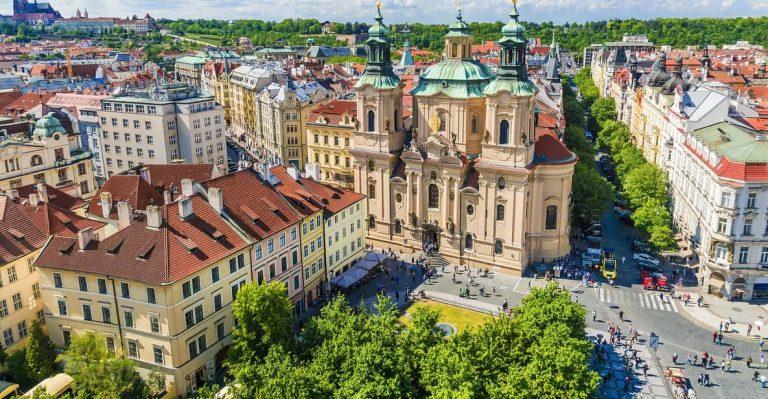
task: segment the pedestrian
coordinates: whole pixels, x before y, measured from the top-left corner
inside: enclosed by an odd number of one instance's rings
[[[718,345],[722,345],[723,335],[724,334],[720,333],[718,335]]]
[[[724,322],[720,321],[719,326],[719,332],[722,332],[723,330],[723,323]]]
[[[758,371],[754,371],[752,379],[752,381],[758,381],[759,375],[760,375]]]
[[[760,360],[761,368],[765,367],[764,366],[765,358],[764,352],[761,351],[760,356]]]
[[[721,360],[721,362],[720,366],[721,372],[725,372],[725,368],[726,364],[725,360]]]
[[[622,322],[624,321],[624,314],[623,310],[620,310],[619,313],[619,317]]]
[[[691,364],[692,366],[692,356],[690,353],[687,357],[686,362],[686,364],[690,366]]]
[[[763,374],[764,375],[760,375],[759,379],[761,384],[761,388],[766,388],[766,384],[768,383],[768,378]]]
[[[678,354],[675,352],[674,351],[672,358],[674,366],[675,365],[677,365]]]
[[[750,356],[752,355],[748,356],[747,361],[746,359],[746,364],[748,368],[751,368],[751,364],[753,361],[752,357]]]
[[[730,358],[726,362],[726,368],[729,373],[731,370],[732,363]]]
[[[648,364],[646,363],[644,363],[642,368],[643,370],[644,377],[647,377],[647,372],[649,368]]]
[[[496,294],[496,290],[495,286],[492,286],[492,292],[495,297]]]
[[[697,299],[697,306],[700,308],[702,304],[703,300],[703,297],[701,296],[700,295]]]
[[[713,331],[712,338],[712,342],[715,343],[716,343],[717,337],[718,337],[718,333],[716,330],[714,333]]]
[[[396,303],[399,303],[400,296],[399,291],[396,291],[395,294],[396,299]]]
[[[692,365],[696,365],[698,360],[698,356],[697,354],[693,354],[693,356]]]
[[[747,329],[747,336],[751,336],[752,324],[748,324]]]
[[[708,373],[705,373],[704,376],[704,382],[705,386],[709,386],[711,382],[710,381],[710,377]]]
[[[596,312],[593,308],[592,315],[593,322],[596,322]]]
[[[502,305],[502,309],[506,312],[508,308],[508,304],[507,299],[504,299],[504,301]]]
[[[697,385],[703,385],[703,378],[704,378],[702,373],[701,372],[698,376],[697,381]]]
[[[628,391],[630,387],[631,383],[631,379],[630,375],[626,375],[624,381],[624,391]]]

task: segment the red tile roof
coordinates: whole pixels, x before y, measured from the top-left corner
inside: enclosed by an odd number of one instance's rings
[[[325,124],[338,126],[343,120],[345,114],[350,116],[350,118],[356,118],[356,101],[334,100],[330,102],[320,106],[314,109],[309,122],[312,123],[317,123],[320,118],[325,118]]]
[[[46,104],[54,95],[50,93],[37,93],[31,92],[23,95],[5,107],[5,112],[8,113],[19,114],[24,113],[41,104]]]
[[[300,177],[299,181],[293,180],[283,165],[272,167],[271,171],[282,183],[276,187],[282,193],[289,192],[290,197],[302,200],[308,209],[315,209],[311,214],[322,208],[330,214],[334,214],[365,198],[365,196],[350,190],[339,188],[318,182],[311,178],[305,177]]]
[[[87,202],[81,199],[49,185],[45,184],[46,191],[50,203],[57,206],[57,207],[72,210],[84,207]],[[37,186],[36,184],[31,184],[17,188],[19,198],[28,198],[30,194],[38,193]]]
[[[83,218],[68,210],[43,202],[35,206],[31,205],[28,199],[21,198],[13,200],[5,196],[0,196],[0,262],[5,263],[30,253],[42,247],[50,235],[55,234],[67,237],[76,237],[77,231],[89,227],[96,229],[103,227],[104,223]]]
[[[248,235],[255,239],[260,240],[273,235],[301,221],[301,217],[287,201],[276,191],[258,176],[254,170],[249,168],[233,173],[221,176],[203,183],[205,187],[221,187],[225,210],[245,231]]]
[[[180,188],[182,179],[189,179],[199,182],[209,180],[214,177],[216,169],[213,164],[204,163],[198,164],[183,164],[176,163],[172,164],[145,164],[138,168],[126,172],[125,174],[135,174],[145,168],[147,169],[147,183],[157,191],[162,193],[165,189],[173,191],[174,188]]]
[[[116,205],[119,202],[128,202],[134,210],[143,210],[149,205],[163,205],[164,202],[163,195],[155,190],[146,182],[137,175],[113,175],[107,181],[90,200],[87,212],[93,215],[102,216],[101,195],[102,192],[109,192],[112,197],[112,201],[111,216],[116,216],[117,212]]]
[[[159,229],[148,229],[145,220],[135,222],[124,229],[101,241],[93,241],[82,251],[78,250],[76,238],[54,236],[36,260],[36,266],[112,276],[119,278],[139,281],[155,285],[179,281],[203,269],[208,266],[241,250],[249,245],[216,212],[201,195],[190,196],[194,214],[184,219],[179,218],[177,202],[160,208],[164,223]]]
[[[534,149],[534,163],[538,164],[576,162],[576,157],[561,141],[549,134],[538,137]]]

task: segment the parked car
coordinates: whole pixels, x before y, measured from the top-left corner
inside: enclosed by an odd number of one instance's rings
[[[633,259],[637,261],[643,261],[651,263],[657,266],[660,264],[660,261],[656,259],[652,256],[646,253],[638,252],[637,252],[633,254]]]
[[[652,273],[663,273],[663,270],[659,267],[658,266],[646,261],[638,261],[637,264],[638,268],[642,271],[646,271]]]

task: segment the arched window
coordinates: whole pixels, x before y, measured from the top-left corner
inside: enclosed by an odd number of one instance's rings
[[[503,252],[503,247],[502,242],[500,239],[496,239],[494,242],[494,253],[498,255],[501,255]]]
[[[473,238],[471,233],[467,233],[465,237],[465,249],[471,251],[473,248]]]
[[[474,135],[475,134],[478,132],[478,126],[479,122],[478,119],[479,119],[477,114],[473,114],[471,121],[471,131]]]
[[[552,230],[557,228],[557,205],[550,205],[546,207],[545,229]]]
[[[402,232],[402,227],[401,222],[398,218],[396,221],[395,219],[394,229],[394,233],[397,234],[401,234]]]
[[[497,185],[499,189],[504,189],[506,186],[506,182],[504,178],[503,177],[499,177],[498,180]]]
[[[376,191],[375,185],[373,184],[369,184],[368,189],[368,195],[369,199],[375,199]]]
[[[374,172],[375,164],[373,160],[372,160],[371,159],[368,163],[368,170],[372,172],[373,170]]]
[[[458,47],[456,43],[453,43],[451,49],[451,57],[456,58],[458,55]]]
[[[42,157],[39,155],[33,155],[30,162],[31,166],[37,166],[42,164],[43,162]]]
[[[439,119],[438,131],[442,132],[446,131],[446,112],[442,110],[438,110],[438,121]]]
[[[496,210],[496,220],[499,221],[503,221],[505,216],[505,206],[503,205],[497,205]]]
[[[375,131],[375,113],[373,110],[369,110],[367,114],[367,132],[371,132]]]
[[[470,216],[474,214],[474,206],[472,204],[468,204],[466,208],[467,215],[471,215]]]
[[[499,144],[500,144],[504,145],[509,144],[509,122],[505,119],[501,121],[500,125]]]
[[[375,221],[375,216],[371,215],[369,215],[368,222],[368,228],[370,229],[374,229],[375,227],[376,222]]]
[[[428,207],[431,208],[438,208],[439,206],[439,191],[437,185],[433,184],[430,184],[428,188]]]

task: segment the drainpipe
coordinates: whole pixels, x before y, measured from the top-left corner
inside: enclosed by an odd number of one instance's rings
[[[110,275],[105,276],[110,280],[112,286],[113,292],[113,297],[115,306],[118,331],[118,335],[120,344],[121,352],[122,353],[124,352],[123,337],[122,326],[118,301],[116,293],[116,288],[114,279]]]

